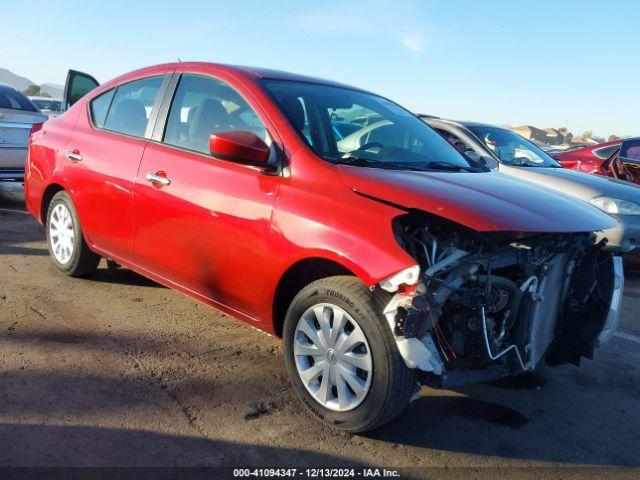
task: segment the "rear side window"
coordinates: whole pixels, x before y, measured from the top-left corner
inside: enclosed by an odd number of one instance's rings
[[[26,111],[33,112],[38,112],[38,110],[23,94],[12,88],[0,85],[0,108]]]
[[[602,147],[598,149],[594,149],[593,152],[596,156],[602,159],[608,159],[614,152],[620,148],[620,147],[619,143],[618,145],[613,145],[605,147]]]
[[[105,123],[106,117],[112,100],[115,92],[115,88],[102,94],[94,99],[90,103],[90,107],[91,117],[94,125],[99,128],[103,128]]]
[[[258,116],[239,93],[227,84],[214,78],[197,75],[183,75],[176,90],[169,114],[164,136],[165,143],[207,154],[210,153],[209,143],[210,135],[215,132],[230,131],[247,131],[255,134],[269,144],[270,142],[266,128]]]
[[[143,137],[158,93],[163,80],[163,76],[156,76],[135,81],[121,85],[116,89],[107,112],[103,127],[108,130],[139,137]]]

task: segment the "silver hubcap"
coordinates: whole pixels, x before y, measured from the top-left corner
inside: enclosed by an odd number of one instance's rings
[[[345,310],[335,305],[321,302],[305,311],[299,320],[294,335],[294,357],[298,374],[308,392],[323,406],[334,411],[346,411],[355,408],[365,399],[371,384],[373,365],[369,346],[364,333],[355,320]]]
[[[71,214],[68,209],[64,204],[58,204],[53,210],[51,215],[49,228],[51,248],[54,256],[59,263],[64,264],[69,262],[73,255],[75,236],[73,220]]]

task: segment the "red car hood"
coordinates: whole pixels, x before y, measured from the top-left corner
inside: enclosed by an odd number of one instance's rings
[[[538,233],[587,232],[603,230],[616,226],[617,222],[606,214],[582,201],[498,172],[477,173],[425,172],[389,170],[347,166],[340,166],[343,177],[348,186],[358,193],[410,209],[417,209],[434,214],[478,231],[501,231]]]

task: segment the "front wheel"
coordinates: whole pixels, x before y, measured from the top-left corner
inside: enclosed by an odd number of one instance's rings
[[[95,271],[100,260],[100,256],[90,250],[84,239],[77,213],[71,199],[65,191],[60,191],[54,195],[48,208],[46,224],[47,240],[50,254],[57,268],[69,276],[78,277],[86,276]]]
[[[297,294],[288,309],[283,331],[284,353],[287,370],[296,392],[308,409],[320,419],[331,426],[350,432],[361,432],[374,429],[393,419],[405,408],[417,386],[414,371],[407,368],[398,351],[390,328],[382,312],[389,295],[385,292],[371,292],[357,277],[337,276],[314,281]]]

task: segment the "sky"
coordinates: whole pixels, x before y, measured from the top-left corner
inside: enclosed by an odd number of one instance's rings
[[[414,111],[456,119],[481,121],[503,125],[531,124],[540,127],[566,127],[576,135],[588,129],[601,136],[629,134],[640,135],[640,0],[564,0],[477,1],[453,0],[314,0],[247,0],[157,0],[151,1],[31,0],[27,2],[6,2],[2,7],[2,42],[0,66],[39,83],[63,83],[69,68],[86,71],[102,82],[136,68],[181,59],[268,67],[340,81],[384,95]]]

